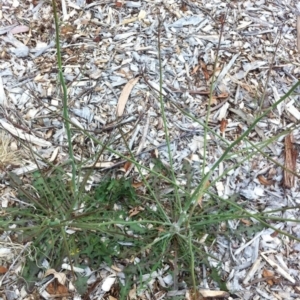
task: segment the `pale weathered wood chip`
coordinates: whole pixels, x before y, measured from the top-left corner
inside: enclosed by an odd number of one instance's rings
[[[29,143],[32,143],[39,146],[44,147],[48,147],[52,145],[52,143],[42,139],[29,134],[24,132],[23,130],[16,128],[2,119],[2,121],[0,118],[0,123],[2,127],[13,135],[20,138],[25,141]]]
[[[271,259],[268,258],[266,254],[268,253],[261,253],[261,255],[269,265],[273,267],[275,272],[276,272],[291,282],[294,283],[296,282],[294,278],[278,264]]]
[[[284,176],[284,185],[286,188],[290,188],[294,187],[295,179],[295,175],[289,171],[295,172],[296,170],[296,163],[298,155],[298,152],[293,142],[293,134],[291,133],[285,137],[285,160],[284,167],[285,165]]]

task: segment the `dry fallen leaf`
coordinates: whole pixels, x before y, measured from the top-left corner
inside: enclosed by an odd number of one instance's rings
[[[216,290],[200,289],[195,292],[191,290],[187,290],[186,294],[185,295],[185,299],[196,300],[203,300],[213,298],[213,299],[217,298],[226,299],[230,296],[228,292]]]
[[[131,184],[133,188],[138,188],[142,186],[143,186],[144,183],[142,182],[134,182]]]
[[[44,277],[46,277],[50,275],[54,275],[52,276],[57,279],[60,284],[64,285],[66,282],[66,275],[64,273],[58,272],[54,269],[48,269],[45,273]]]
[[[128,296],[129,300],[135,300],[137,299],[137,295],[136,286],[134,286],[133,289],[130,290]]]
[[[212,96],[209,103],[211,104],[209,105],[217,105],[218,103],[217,97],[216,96]]]
[[[223,118],[220,123],[220,129],[221,133],[224,133],[228,124],[228,120],[227,120]]]
[[[98,35],[92,40],[97,43],[101,41],[101,37]]]
[[[0,274],[5,274],[8,270],[6,267],[2,266],[0,266]]]
[[[47,293],[49,293],[51,295],[67,295],[69,292],[67,287],[57,282],[56,278],[54,281],[49,284],[46,288]]]
[[[195,66],[191,72],[191,75],[193,75],[197,73],[200,67],[200,65],[196,65],[198,66]]]
[[[199,292],[200,291],[187,290],[185,295],[185,299],[188,300],[204,300],[207,299],[203,297]]]
[[[220,94],[216,97],[219,99],[225,99],[229,97],[229,94],[225,92]]]
[[[202,61],[201,60],[200,64],[202,71],[206,81],[208,81],[211,75],[211,73],[208,69],[206,64]]]
[[[197,204],[198,204],[200,208],[202,208],[202,204],[203,196],[200,196],[197,200]],[[210,185],[210,181],[207,181],[205,185],[206,190]]]
[[[296,283],[296,281],[289,273],[286,269],[282,267],[274,261],[274,257],[272,260],[272,256],[270,257],[269,258],[266,254],[269,252],[262,252],[260,253],[263,258],[276,272],[277,273],[282,276],[289,281],[294,284]]]
[[[262,275],[264,278],[273,277],[274,277],[274,273],[272,271],[265,269],[264,268]],[[272,279],[268,279],[266,282],[271,286],[273,285],[273,283]]]
[[[186,12],[188,9],[187,5],[185,4],[187,3],[182,2],[181,5],[180,9],[182,12]]]
[[[267,186],[272,185],[273,183],[273,181],[271,180],[266,179],[263,175],[258,175],[257,177],[260,183],[261,184]]]
[[[123,169],[127,172],[130,167],[131,167],[132,163],[130,161],[126,161],[124,165]]]
[[[48,269],[45,273],[44,277],[45,277],[52,275],[55,279],[48,284],[46,288],[47,293],[48,293],[51,295],[67,295],[69,292],[68,288],[65,286],[66,282],[66,276],[64,273],[58,272],[54,269]]]
[[[129,217],[136,216],[134,215],[140,214],[138,213],[144,210],[144,208],[140,206],[139,206],[137,207],[132,208],[129,212]]]
[[[211,290],[205,289],[200,289],[199,291],[202,296],[208,298],[223,298],[221,299],[227,298],[229,297],[229,293],[224,291]]]
[[[76,28],[74,26],[67,24],[61,27],[61,35],[64,37],[68,37],[72,35],[73,34],[74,34]]]
[[[240,220],[244,225],[248,226],[252,225],[252,222],[250,220],[246,219],[240,219]]]
[[[116,1],[115,4],[116,7],[119,8],[123,6],[123,3],[119,1]]]
[[[198,198],[197,203],[201,209],[202,207],[202,203],[203,197],[202,196]]]
[[[277,231],[275,231],[271,234],[269,235],[274,238],[275,237],[280,233]]]
[[[125,107],[126,104],[131,91],[135,84],[139,81],[139,76],[128,81],[126,85],[124,87],[118,101],[117,108],[117,116],[119,117],[123,115]]]

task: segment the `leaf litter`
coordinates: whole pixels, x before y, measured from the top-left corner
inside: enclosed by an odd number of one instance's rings
[[[169,128],[175,171],[180,172],[183,160],[191,161],[194,181],[199,182],[204,148],[197,139],[205,134],[201,127],[190,119],[172,109],[173,102],[203,121],[207,111],[208,96],[194,91],[208,91],[211,83],[216,94],[209,118],[210,127],[221,132],[224,140],[217,144],[213,135],[209,135],[208,162],[213,162],[228,140],[232,141],[250,126],[260,108],[266,109],[283,96],[299,78],[299,57],[296,46],[300,42],[296,32],[297,8],[294,1],[241,1],[228,3],[220,0],[206,1],[159,1],[155,2],[129,1],[61,1],[61,14],[63,22],[61,37],[65,76],[68,86],[69,106],[73,123],[101,138],[109,137],[102,132],[105,127],[116,122],[116,116],[134,117],[140,122],[134,131],[134,122],[125,123],[123,127],[126,132],[133,132],[131,143],[134,155],[140,154],[144,164],[150,166],[147,150],[157,147],[161,159],[168,165],[168,155],[165,147],[158,147],[165,142],[156,90],[159,90],[159,78],[157,44],[158,12],[162,22],[161,40],[163,75],[163,94],[167,97],[166,116]],[[1,125],[13,135],[29,143],[44,159],[55,158],[55,162],[63,162],[67,154],[65,149],[66,141],[62,119],[58,116],[61,111],[61,99],[58,91],[53,20],[51,5],[49,1],[33,2],[4,0],[1,7],[0,24],[0,75]],[[229,240],[220,235],[211,249],[216,259],[209,262],[212,267],[218,262],[228,289],[242,299],[268,299],[293,298],[298,291],[299,273],[298,262],[299,244],[288,237],[278,237],[270,230],[264,230],[248,240],[246,235]],[[238,193],[240,202],[246,202],[248,212],[254,213],[258,210],[266,212],[288,206],[297,206],[299,193],[298,177],[284,170],[259,153],[229,172],[215,184],[216,193],[225,199]],[[250,138],[252,143],[257,144],[293,126],[294,145],[289,144],[288,137],[280,136],[264,149],[272,159],[296,173],[298,169],[296,145],[300,142],[298,123],[300,113],[298,103],[299,97],[297,93],[291,95],[266,118],[259,122]],[[143,291],[142,299],[162,299],[173,296],[191,297],[187,287],[165,293],[164,289],[172,284],[167,279],[171,273],[168,266],[154,273],[142,274],[149,279],[148,286],[156,294],[152,297],[140,282],[139,289]],[[282,214],[291,221],[274,223],[278,230],[284,229],[299,237],[299,224],[292,221],[299,219],[299,212],[297,207]],[[14,284],[15,276],[9,270],[1,284],[19,299],[29,299],[24,286]],[[104,262],[98,271],[88,275],[90,287],[100,280],[107,291],[109,284],[104,280],[116,272]],[[217,21],[226,13],[226,21],[219,52],[216,79],[213,83],[209,67],[214,64],[220,34]],[[205,280],[204,266],[199,266],[199,287],[216,297],[215,282]],[[2,207],[14,202],[13,191],[2,177],[1,188]],[[24,176],[37,165],[30,160],[29,151],[14,170]],[[118,157],[105,152],[98,163],[99,168],[110,168],[118,163]],[[272,286],[264,279],[265,269],[270,268],[281,277]],[[0,249],[6,249],[10,243],[8,235],[2,232]],[[238,220],[228,222],[231,232],[237,232],[241,229]],[[74,151],[79,151],[83,136],[79,133],[74,140]],[[124,282],[123,265],[119,263],[117,275],[120,282]],[[229,161],[215,171],[221,174],[231,166]],[[245,140],[236,150],[251,147]],[[95,154],[96,148],[91,144],[86,153]],[[127,149],[120,143],[118,150],[126,154]],[[188,129],[192,135],[178,139]],[[22,143],[14,143],[18,151],[22,150]],[[1,265],[10,264],[12,258],[7,258]],[[222,95],[229,95],[220,107]],[[84,299],[72,292],[72,299]],[[263,88],[269,80],[262,103]],[[199,199],[201,206],[207,199]],[[5,111],[11,111],[9,120]],[[92,164],[89,158],[86,167]],[[132,299],[137,295],[133,290]],[[113,132],[118,133],[112,125]]]

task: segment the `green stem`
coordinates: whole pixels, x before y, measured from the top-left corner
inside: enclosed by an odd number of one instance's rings
[[[165,111],[163,95],[162,91],[163,81],[163,77],[161,51],[161,42],[160,38],[161,32],[161,22],[159,19],[158,38],[158,50],[159,72],[159,77],[160,82],[159,87],[159,94],[160,108],[162,116],[164,127],[166,141],[168,153],[168,155],[170,163],[170,170],[173,182],[175,182],[174,186],[173,184],[174,189],[174,193],[176,198],[176,201],[179,207],[181,213],[181,203],[178,191],[178,186],[176,183],[176,177],[174,171],[173,165],[173,161],[170,144],[170,140]]]
[[[194,210],[197,205],[197,199],[202,196],[208,187],[207,185],[211,175],[214,171],[226,157],[231,150],[233,148],[239,143],[247,137],[248,135],[262,119],[268,115],[271,111],[287,98],[289,97],[298,86],[300,86],[300,81],[293,85],[291,89],[282,97],[264,112],[261,116],[257,117],[254,121],[244,133],[227,147],[224,152],[220,157],[214,164],[210,169],[210,170],[203,178],[191,197],[185,208],[187,211],[192,203],[193,207],[190,212],[190,216],[192,215]]]
[[[64,124],[66,129],[68,145],[69,155],[71,160],[72,172],[72,185],[73,191],[72,191],[75,198],[77,192],[76,177],[76,167],[72,144],[72,140],[68,110],[67,91],[67,89],[63,75],[62,66],[61,50],[60,46],[59,33],[59,27],[57,13],[56,5],[56,1],[52,0],[53,11],[55,23],[56,44],[57,54],[57,58],[59,74],[59,79],[62,87],[63,93],[63,112]],[[78,207],[74,207],[75,209]],[[75,206],[77,206],[76,203]]]
[[[193,248],[192,236],[192,232],[193,231],[189,230],[188,240],[189,250],[191,257],[190,263],[191,275],[193,287],[194,294],[196,294],[197,289],[195,273],[195,260]]]

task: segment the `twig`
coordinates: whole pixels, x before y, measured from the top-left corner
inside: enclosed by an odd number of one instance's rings
[[[274,276],[268,276],[266,277],[256,279],[249,283],[247,284],[242,285],[245,287],[247,287],[253,285],[257,283],[266,281],[274,279],[278,280],[276,279],[279,279]]]
[[[175,89],[170,85],[168,85],[169,87],[172,91],[172,92],[179,93],[186,93],[193,94],[208,95],[210,94],[210,91],[196,90],[181,90]]]
[[[298,11],[297,16],[297,26],[296,24],[297,30],[297,47],[299,53],[300,51],[300,16]]]
[[[16,263],[24,252],[32,243],[33,242],[28,242],[24,247],[17,257],[10,266],[7,272],[5,273],[0,281],[0,286],[2,286],[2,283],[6,277],[7,277],[9,273],[15,265]]]
[[[150,119],[150,117],[149,112],[148,114],[145,126],[144,125],[144,130],[140,143],[136,152],[136,155],[140,155],[138,154],[141,153],[142,148],[143,149],[146,139],[149,127]],[[132,163],[126,172],[124,176],[126,177],[131,171],[134,166]]]
[[[176,90],[169,86],[171,88],[172,92],[179,93],[184,93],[186,92],[192,94],[196,94],[205,95],[209,96],[210,95],[210,91],[189,90],[184,90],[186,91],[180,90]],[[212,108],[210,108],[210,112],[213,111],[217,110],[219,108],[228,101],[228,98],[227,98],[217,105]],[[160,91],[153,87],[149,82],[144,74],[141,74],[142,77],[148,86],[153,89],[157,92],[160,93]],[[207,112],[203,112],[205,113],[200,114],[200,117],[204,116],[208,113]],[[165,96],[163,96],[167,99],[171,99],[169,97]]]
[[[139,156],[144,154],[147,153],[151,152],[157,149],[167,146],[167,143],[165,142],[160,145],[153,147],[143,151],[138,154],[135,154],[135,156]],[[99,167],[95,166],[95,169],[101,169],[101,171],[106,171],[106,170],[115,168],[126,163],[126,160],[121,160],[123,161],[118,162],[115,164],[111,166],[104,168]],[[180,140],[186,137],[191,136],[195,134],[195,131],[190,131],[192,132],[188,132],[181,135],[177,138],[173,139],[174,140],[169,142],[172,142],[178,140]],[[83,167],[83,169],[89,169],[93,167],[91,166],[86,166],[88,167]]]
[[[214,111],[218,109],[224,105],[228,100],[228,98],[222,101],[222,102],[215,106],[211,108],[210,107],[210,112]],[[206,112],[202,112],[204,113],[200,114],[200,116],[204,116],[208,113]]]

